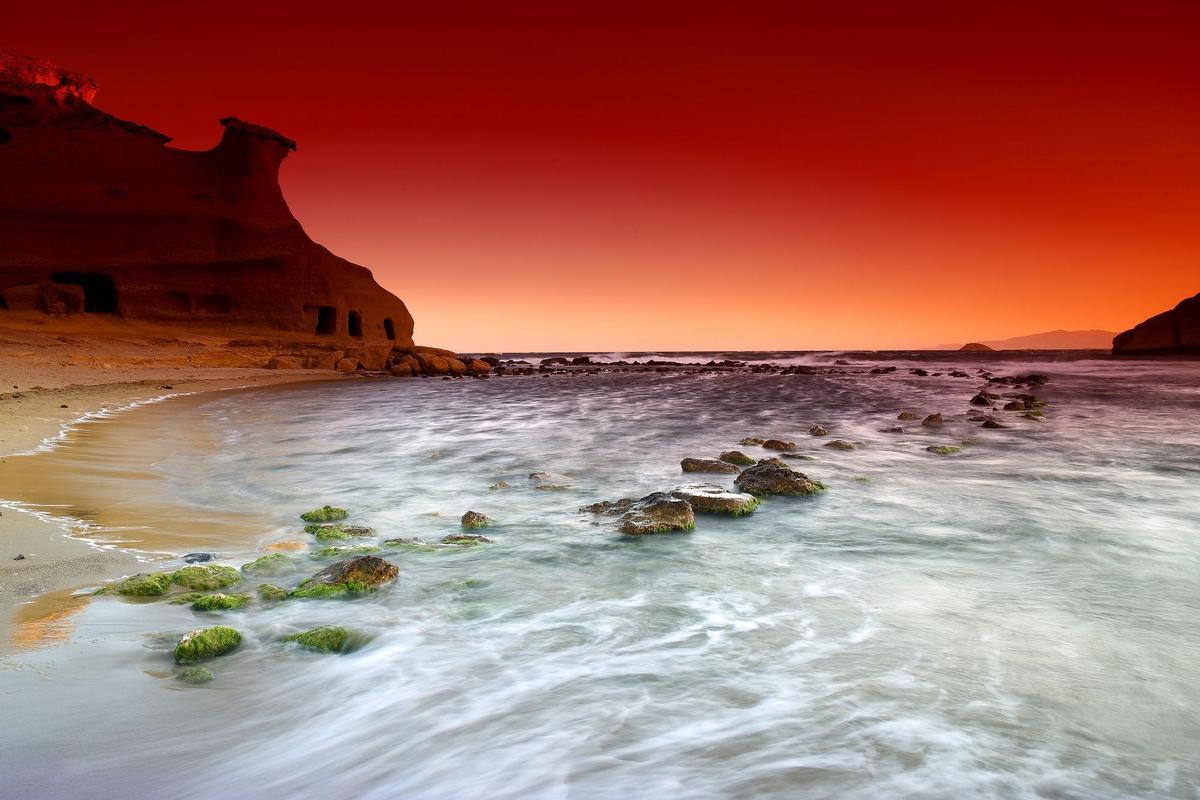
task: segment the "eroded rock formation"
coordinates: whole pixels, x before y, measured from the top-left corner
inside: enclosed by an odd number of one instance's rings
[[[1182,301],[1174,308],[1152,317],[1129,330],[1117,335],[1113,340],[1113,353],[1119,355],[1144,354],[1200,354],[1200,293]]]
[[[264,335],[285,341],[405,348],[412,346],[413,321],[403,302],[377,284],[369,270],[339,258],[312,241],[289,211],[278,182],[279,165],[297,144],[267,128],[227,116],[221,141],[213,149],[195,153],[168,147],[169,138],[146,127],[118,119],[90,105],[97,88],[92,79],[43,62],[0,52],[0,315],[35,316],[80,330],[84,319],[103,327],[118,319],[133,324],[242,335]]]

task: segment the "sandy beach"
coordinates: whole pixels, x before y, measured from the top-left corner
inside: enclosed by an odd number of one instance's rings
[[[284,370],[209,365],[229,361],[220,350],[205,342],[179,343],[166,347],[133,341],[56,336],[0,330],[0,464],[42,448],[52,447],[57,437],[68,436],[73,422],[159,398],[291,382],[345,379],[328,371]],[[83,603],[73,591],[139,570],[138,555],[112,546],[103,546],[72,536],[66,520],[21,510],[0,484],[0,622],[0,653],[54,641],[64,618]]]

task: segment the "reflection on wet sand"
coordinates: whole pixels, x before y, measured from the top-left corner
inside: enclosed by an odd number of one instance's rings
[[[75,618],[87,605],[91,598],[91,594],[80,594],[73,590],[64,590],[43,595],[18,608],[14,615],[14,625],[9,643],[12,651],[19,652],[66,643],[75,629]]]

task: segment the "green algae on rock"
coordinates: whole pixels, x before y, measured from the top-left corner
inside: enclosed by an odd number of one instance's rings
[[[325,625],[285,637],[283,641],[297,644],[309,650],[326,653],[347,653],[368,641],[364,635],[340,626]]]
[[[268,602],[277,602],[287,599],[289,593],[284,589],[274,584],[261,584],[256,590],[258,597],[262,600]]]
[[[401,549],[413,552],[427,552],[444,551],[450,549],[442,545],[418,538],[396,538],[386,540],[382,543],[389,548]]]
[[[345,509],[326,505],[320,508],[300,514],[300,519],[306,522],[313,523],[317,523],[334,522],[346,519],[349,515]]]
[[[204,684],[212,681],[215,677],[214,673],[208,668],[201,666],[190,666],[179,670],[176,674],[177,679],[190,684]]]
[[[369,537],[375,534],[375,529],[362,526],[348,526],[336,523],[328,523],[324,524],[313,524],[305,526],[305,531],[313,535],[319,541],[342,540],[352,537]]]
[[[250,601],[251,597],[247,594],[230,594],[217,593],[199,596],[191,604],[192,611],[219,611],[240,609],[245,607]]]
[[[755,464],[755,459],[738,450],[723,451],[719,456],[719,460],[739,466],[747,466]]]
[[[490,538],[479,534],[460,533],[446,535],[440,542],[444,545],[453,545],[471,547],[476,546],[480,544],[493,542]]]
[[[461,517],[461,524],[464,529],[471,530],[487,527],[493,523],[492,519],[481,513],[469,510]]]
[[[294,556],[283,553],[271,553],[262,556],[253,561],[243,565],[240,570],[246,575],[261,576],[275,576],[294,571],[301,562]]]
[[[333,564],[303,582],[291,593],[292,597],[304,599],[324,599],[367,594],[375,588],[396,578],[400,569],[395,565],[383,559],[369,555],[363,555]]]
[[[188,589],[200,591],[213,591],[227,588],[237,585],[242,580],[242,576],[237,569],[227,566],[211,565],[209,566],[193,566],[185,567],[175,572],[172,577],[174,583]]]
[[[169,603],[175,605],[189,605],[201,598],[207,596],[205,592],[186,592],[172,595],[168,600]]]
[[[358,545],[356,546],[331,546],[320,548],[309,553],[309,558],[316,560],[338,558],[343,558],[356,555],[368,555],[382,552],[381,547],[370,545]]]
[[[241,634],[235,629],[224,626],[215,626],[208,628],[196,629],[183,636],[174,649],[174,658],[177,663],[190,663],[227,654],[237,648],[242,640]]]
[[[112,586],[103,588],[97,593],[114,593],[125,596],[136,597],[142,597],[161,596],[170,591],[174,573],[157,573],[155,574],[140,574],[129,577]]]
[[[743,492],[755,495],[796,495],[801,496],[812,495],[824,491],[826,487],[822,483],[812,480],[805,475],[792,469],[784,462],[778,459],[760,459],[755,465],[744,470],[735,480],[735,486]]]
[[[925,448],[926,451],[940,456],[944,456],[956,454],[962,451],[963,448],[958,446],[940,445],[930,445]]]
[[[681,487],[671,492],[674,497],[687,501],[695,512],[725,514],[733,516],[743,516],[751,513],[759,507],[760,499],[748,493],[732,492],[716,484],[695,484]]]

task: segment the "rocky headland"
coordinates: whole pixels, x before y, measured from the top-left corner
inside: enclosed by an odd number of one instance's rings
[[[1200,293],[1182,301],[1172,309],[1154,316],[1115,337],[1112,344],[1113,355],[1167,355],[1200,354]]]

